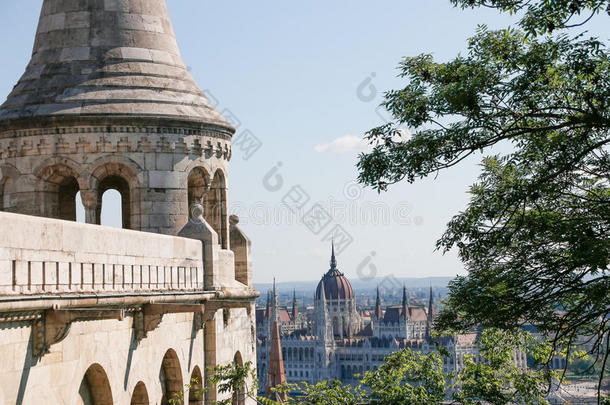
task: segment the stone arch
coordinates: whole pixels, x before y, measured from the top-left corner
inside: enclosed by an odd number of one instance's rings
[[[20,172],[12,165],[0,165],[0,211],[10,210],[12,208],[11,199],[11,195],[14,191],[15,183],[20,176]]]
[[[138,230],[141,228],[140,214],[140,183],[138,179],[138,175],[139,167],[130,160],[113,157],[106,157],[98,160],[92,164],[93,169],[90,179],[90,189],[95,193],[95,223],[100,224],[101,219],[102,201],[102,197],[105,191],[113,189],[119,192],[121,196],[122,206],[122,222],[123,228]]]
[[[187,179],[188,207],[189,217],[190,215],[190,206],[195,203],[203,204],[204,197],[210,186],[211,182],[210,176],[207,170],[199,165],[190,170]],[[208,213],[204,213],[204,215]]]
[[[333,332],[334,336],[338,336],[340,335],[339,324],[339,319],[336,315],[334,318],[333,316]]]
[[[195,366],[191,374],[190,382],[189,395],[189,405],[203,405],[203,393],[202,389],[203,385],[203,379],[201,371],[199,367]]]
[[[43,210],[40,214],[53,218],[65,220],[76,221],[76,196],[80,190],[87,190],[87,183],[79,168],[78,164],[70,159],[66,158],[54,157],[56,158],[47,159],[34,170],[34,175],[42,181],[45,186],[36,191],[40,198],[43,205]]]
[[[229,249],[228,235],[227,198],[227,188],[226,177],[222,169],[217,169],[211,179],[210,187],[204,199],[204,213],[206,220],[218,234],[218,239],[222,249]]]
[[[84,405],[113,405],[112,393],[108,378],[106,373],[100,364],[92,364],[87,370],[81,382],[78,393],[81,400]]]
[[[246,398],[246,394],[244,389],[243,387],[233,392],[232,401],[232,405],[245,405]],[[234,356],[233,360],[236,365],[240,367],[244,367],[243,359],[240,351],[237,351]]]
[[[164,355],[160,371],[160,380],[162,388],[163,396],[161,400],[161,405],[169,405],[169,400],[181,395],[183,391],[183,381],[181,367],[177,354],[173,349],[169,349]],[[185,398],[179,398],[183,401]]]
[[[149,405],[149,398],[147,390],[145,384],[140,380],[136,385],[136,386],[132,395],[130,405]]]

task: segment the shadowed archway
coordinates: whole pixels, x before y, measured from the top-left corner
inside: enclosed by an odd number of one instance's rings
[[[149,405],[149,398],[147,390],[144,383],[141,381],[137,383],[132,396],[130,405]]]
[[[80,401],[79,403],[85,405],[113,405],[113,402],[111,389],[106,372],[99,364],[92,364],[87,370],[81,382],[78,393]]]
[[[183,394],[183,379],[179,360],[177,354],[173,349],[169,349],[166,353],[162,361],[160,372],[160,379],[163,396],[161,400],[161,405],[169,405],[171,399],[178,399],[177,396],[182,401],[184,401]]]
[[[202,374],[200,368],[197,366],[195,366],[191,374],[189,394],[189,405],[203,405],[203,393],[202,389],[203,383]]]

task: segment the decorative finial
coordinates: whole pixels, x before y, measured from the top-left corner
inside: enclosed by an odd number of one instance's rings
[[[195,204],[192,204],[190,209],[192,218],[199,218],[203,216],[204,210],[202,205],[198,203],[193,203]]]
[[[239,223],[239,217],[236,215],[230,215],[229,220],[230,225],[235,226]]]

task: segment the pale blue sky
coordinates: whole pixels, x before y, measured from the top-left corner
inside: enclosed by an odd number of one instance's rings
[[[354,137],[383,122],[376,110],[383,91],[401,86],[396,67],[402,57],[426,52],[443,61],[463,50],[478,23],[502,28],[515,20],[488,10],[464,11],[451,7],[448,0],[403,1],[393,0],[353,0],[293,2],[274,0],[259,2],[247,1],[167,0],[183,57],[200,87],[218,99],[220,110],[228,109],[241,123],[237,133],[248,128],[262,143],[262,147],[247,161],[236,149],[232,163],[229,182],[232,210],[240,214],[243,227],[253,241],[255,282],[268,282],[275,276],[279,281],[317,280],[328,267],[330,245],[321,241],[325,232],[315,235],[295,217],[291,218],[281,204],[282,198],[293,185],[299,185],[312,197],[308,207],[320,200],[327,208],[334,201],[333,223],[341,224],[355,240],[339,256],[339,267],[350,277],[371,273],[370,266],[359,272],[357,267],[369,256],[378,276],[393,275],[401,277],[451,276],[465,271],[455,255],[434,252],[434,245],[451,216],[464,207],[467,201],[466,187],[476,179],[478,158],[432,179],[412,185],[400,184],[380,196],[371,191],[353,188],[351,182],[357,175],[355,167],[357,144]],[[23,71],[30,55],[37,21],[42,0],[1,0],[0,5],[0,30],[3,60],[0,66],[0,99],[4,99]],[[278,162],[283,162],[279,172],[284,180],[284,187],[275,193],[263,186],[263,178]],[[393,215],[387,223],[372,223],[370,207],[381,207],[383,202]],[[599,17],[588,27],[606,38],[610,36],[607,17]],[[359,98],[357,89],[368,77],[378,94],[372,93],[367,81]]]

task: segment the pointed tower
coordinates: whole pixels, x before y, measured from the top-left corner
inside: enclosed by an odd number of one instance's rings
[[[297,319],[298,313],[298,309],[296,295],[296,290],[293,290],[293,294],[292,311],[291,315],[292,317],[292,322],[295,323]]]
[[[429,298],[428,313],[428,317],[429,321],[432,321],[436,314],[435,309],[434,303],[433,292],[432,288],[430,285]]]
[[[430,339],[432,335],[432,331],[433,323],[435,315],[435,311],[433,293],[432,287],[430,285],[429,300],[428,310],[427,317],[426,330],[425,334],[427,339]]]
[[[410,318],[410,312],[409,307],[408,296],[407,287],[403,286],[402,308],[402,318],[406,320]]]
[[[229,249],[227,206],[228,161],[231,155],[231,139],[235,130],[199,89],[181,57],[168,12],[165,0],[44,0],[31,58],[25,72],[0,108],[0,202],[0,210],[67,220],[76,220],[76,196],[80,191],[87,223],[99,224],[101,220],[102,196],[109,188],[121,193],[123,228],[176,235],[188,221],[191,204],[204,203],[204,217],[217,234],[222,249]]]
[[[376,305],[375,310],[375,318],[376,316],[377,320],[381,320],[383,316],[383,312],[382,309],[380,296],[379,287],[377,287]]]
[[[270,315],[268,318],[268,336],[272,337],[273,328],[273,324],[276,323],[279,325],[279,316],[276,281],[274,277],[273,284],[273,288],[271,294],[270,311]]]
[[[269,356],[269,363],[265,389],[265,396],[270,399],[280,402],[286,402],[286,397],[277,393],[273,393],[271,389],[277,387],[286,382],[286,378],[284,364],[283,360],[281,343],[278,322],[274,321],[272,326],[271,345]]]

